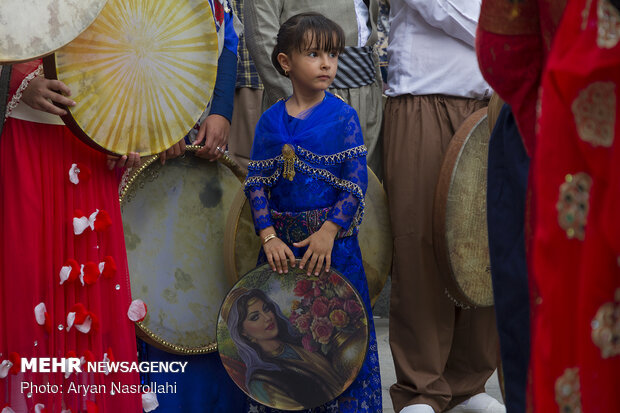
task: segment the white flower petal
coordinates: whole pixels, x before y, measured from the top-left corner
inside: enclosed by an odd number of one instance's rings
[[[69,176],[70,182],[71,182],[76,185],[79,183],[79,176],[78,178],[79,170],[76,163],[72,164],[70,169],[69,172]]]
[[[45,316],[46,308],[45,304],[41,301],[34,309],[35,316],[36,320],[39,325],[44,325],[45,323]]]
[[[8,360],[5,360],[0,363],[0,379],[4,378],[8,375],[9,371],[13,366],[13,364],[12,362]]]
[[[100,262],[98,266],[99,272],[102,273],[103,273],[104,268],[105,266],[105,262]]]
[[[73,220],[74,235],[79,235],[83,233],[90,225],[88,218],[84,217],[74,217]]]
[[[40,413],[45,409],[45,405],[41,403],[39,403],[35,405],[35,413]]]
[[[145,317],[147,310],[145,303],[141,299],[133,300],[128,310],[128,318],[132,321],[136,322],[137,321],[141,321]]]
[[[75,312],[69,312],[67,315],[67,332],[70,330],[73,325],[75,320],[76,314]]]
[[[85,334],[89,332],[91,328],[92,322],[92,318],[89,316],[87,316],[83,324],[76,324],[75,326],[77,330]]]
[[[144,411],[148,413],[156,409],[159,405],[156,394],[152,392],[150,392],[142,394],[142,404]]]
[[[90,215],[88,219],[89,225],[92,230],[94,230],[94,223],[96,220],[97,215],[99,211],[98,209]]]
[[[104,353],[103,358],[103,362],[107,363],[105,364],[104,365],[104,374],[107,375],[109,374],[108,364],[111,361],[108,356],[107,353]]]
[[[69,278],[71,271],[72,267],[70,266],[63,266],[60,271],[59,275],[60,279],[60,285],[61,285]]]
[[[82,286],[86,285],[85,284],[84,281],[84,264],[82,264],[80,268],[80,273],[79,278],[81,282]]]
[[[15,411],[9,407],[8,406],[4,408],[0,413],[15,413]]]

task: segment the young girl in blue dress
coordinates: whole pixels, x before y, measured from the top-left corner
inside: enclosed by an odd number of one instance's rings
[[[293,88],[292,96],[275,104],[262,115],[257,126],[245,187],[252,209],[255,226],[263,245],[259,260],[268,262],[274,271],[285,274],[298,256],[300,268],[315,275],[333,268],[349,279],[363,298],[369,318],[370,336],[368,352],[359,375],[347,390],[336,399],[310,411],[317,412],[381,412],[381,391],[376,339],[367,284],[357,237],[364,209],[364,196],[367,185],[366,151],[357,113],[339,97],[326,92],[336,74],[339,54],[344,48],[344,33],[337,24],[317,13],[304,13],[292,17],[280,27],[271,61],[280,74],[290,78]],[[249,412],[270,412],[274,411],[249,399]]]

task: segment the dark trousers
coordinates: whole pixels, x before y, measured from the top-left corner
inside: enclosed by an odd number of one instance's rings
[[[489,145],[488,182],[487,193],[487,212],[492,281],[503,371],[507,413],[524,413],[526,404],[526,385],[530,347],[530,325],[529,300],[524,232],[525,226],[526,197],[529,163],[529,158],[525,150],[510,107],[505,104],[502,108],[492,133]]]

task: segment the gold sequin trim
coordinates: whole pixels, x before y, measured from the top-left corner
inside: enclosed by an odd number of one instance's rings
[[[598,47],[607,49],[615,47],[620,39],[620,12],[607,0],[599,0],[597,8],[598,25],[597,42]]]
[[[583,240],[585,236],[585,229],[589,207],[589,194],[592,183],[591,177],[585,173],[581,172],[573,175],[568,174],[559,189],[559,198],[556,207],[558,214],[558,222],[561,228],[565,230],[569,239],[576,238],[579,240]]]
[[[594,146],[610,147],[612,145],[614,138],[616,103],[615,86],[614,82],[594,82],[579,92],[571,107],[579,136],[582,140],[590,143]]]
[[[555,389],[556,401],[559,407],[559,413],[582,413],[579,377],[579,368],[569,368],[564,371],[564,374],[557,379],[555,385]]]
[[[43,75],[43,66],[39,65],[36,70],[32,72],[25,77],[8,104],[7,105],[5,115],[5,119],[7,119],[15,108],[17,107],[22,97],[23,93],[30,83],[35,77]]]
[[[607,302],[601,306],[591,323],[592,331],[592,339],[595,345],[601,349],[601,358],[608,358],[620,355],[620,288],[615,290],[614,298],[614,302]]]

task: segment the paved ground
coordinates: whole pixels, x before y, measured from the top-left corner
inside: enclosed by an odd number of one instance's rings
[[[381,377],[383,392],[383,413],[394,413],[389,393],[389,386],[396,381],[393,362],[389,346],[388,337],[388,318],[375,318],[375,325],[378,344],[379,356],[381,372]],[[486,385],[487,393],[503,403],[496,372],[489,380]]]

